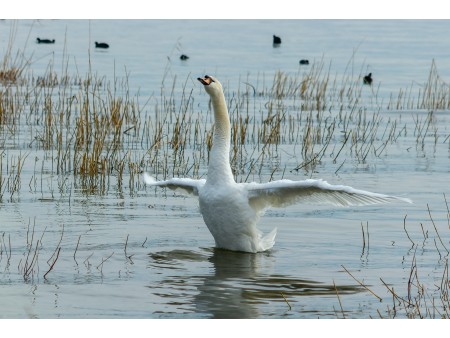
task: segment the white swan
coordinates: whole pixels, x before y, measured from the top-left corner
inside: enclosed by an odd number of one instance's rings
[[[256,224],[263,211],[269,207],[284,207],[298,202],[327,203],[340,206],[364,205],[389,202],[398,200],[412,203],[409,199],[390,196],[355,189],[351,187],[339,185],[331,185],[322,180],[309,179],[302,181],[280,180],[262,184],[256,183],[236,183],[233,176],[229,161],[230,141],[231,132],[228,112],[222,86],[218,80],[211,76],[206,76],[198,79],[203,85],[206,91],[210,96],[214,112],[215,124],[214,128],[213,145],[210,156],[207,179],[174,178],[163,181],[158,181],[144,172],[144,179],[147,185],[180,189],[199,198],[200,211],[207,226],[214,238],[217,247],[230,250],[256,253],[271,249],[275,243],[276,229],[265,236],[258,230]]]

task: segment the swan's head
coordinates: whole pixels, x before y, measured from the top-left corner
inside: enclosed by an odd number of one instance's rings
[[[223,89],[221,83],[215,78],[211,76],[207,75],[203,77],[196,78],[204,85],[204,87],[206,91],[210,96],[214,96],[219,95],[223,93]]]

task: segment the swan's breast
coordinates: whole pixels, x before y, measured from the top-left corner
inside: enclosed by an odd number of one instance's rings
[[[205,186],[199,193],[200,212],[201,212],[205,222],[215,238],[220,234],[235,232],[237,234],[241,234],[247,232],[248,228],[254,226],[257,220],[257,216],[251,207],[249,206],[246,192],[236,184],[235,185],[217,186]]]

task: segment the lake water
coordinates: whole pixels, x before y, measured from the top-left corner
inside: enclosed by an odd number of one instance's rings
[[[6,60],[5,66],[22,68],[21,82],[3,82],[0,133],[1,156],[0,247],[0,318],[363,318],[448,317],[448,250],[450,246],[449,198],[450,146],[449,88],[450,68],[448,37],[450,21],[276,20],[75,20],[11,21],[0,21],[0,49]],[[212,125],[207,96],[196,78],[205,74],[215,75],[224,85],[232,118],[249,117],[248,134],[234,163],[237,181],[319,178],[361,189],[411,198],[414,204],[399,203],[353,208],[301,205],[267,211],[259,226],[266,233],[278,227],[275,249],[265,253],[247,254],[214,249],[214,242],[199,213],[197,200],[164,190],[145,187],[138,174],[145,170],[161,178],[173,175],[204,176],[207,167],[206,136]],[[130,105],[120,131],[120,147],[115,149],[115,133],[106,137],[107,144],[95,170],[109,169],[93,183],[74,170],[87,143],[79,145],[76,141],[85,102],[90,115],[98,107],[100,116],[110,114],[111,102]],[[282,117],[278,143],[259,141],[258,132],[277,111]],[[175,152],[173,127],[183,111],[204,134],[182,126],[183,152]],[[276,75],[297,90],[275,97],[273,89]],[[88,78],[100,84],[85,91],[90,101],[83,101],[83,82]],[[158,121],[166,119],[157,147],[154,135]],[[362,85],[362,76],[373,73],[373,86]],[[54,44],[36,44],[36,37],[57,40]],[[303,98],[295,93],[304,81],[308,91]],[[109,50],[95,49],[94,41],[109,43]],[[281,46],[271,45],[274,33],[282,38]],[[321,97],[317,88],[326,83],[327,94]],[[7,92],[19,99],[19,103],[6,100]],[[59,83],[48,83],[48,74],[53,74]],[[309,59],[310,66],[299,65],[299,59]],[[122,158],[109,167],[108,158]],[[315,136],[305,136],[308,124]],[[181,53],[189,56],[189,60],[180,60]],[[313,105],[321,101],[320,113]]]

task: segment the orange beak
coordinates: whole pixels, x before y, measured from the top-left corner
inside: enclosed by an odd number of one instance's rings
[[[212,82],[213,82],[211,78],[207,75],[205,75],[205,76],[201,78],[202,77],[197,78],[202,84],[206,86],[207,85],[208,85]]]

